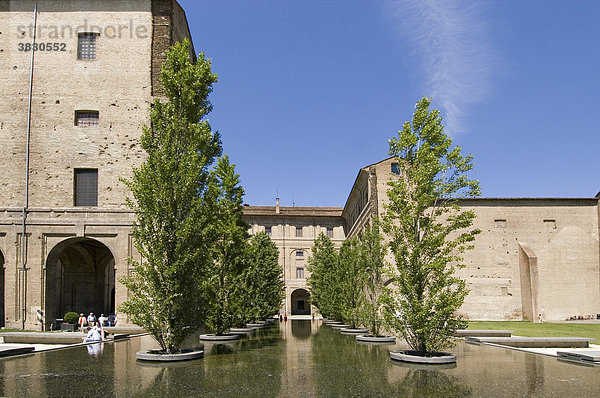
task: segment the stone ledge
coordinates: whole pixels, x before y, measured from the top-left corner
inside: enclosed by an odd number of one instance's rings
[[[589,347],[590,342],[596,341],[596,339],[579,337],[514,337],[466,337],[465,341],[473,343],[486,343],[502,345],[511,347],[528,348],[568,348],[570,347],[585,348]]]
[[[4,333],[0,333],[0,338],[4,339],[4,343],[46,344],[72,344],[81,343],[87,334],[79,332],[22,332],[6,332]]]
[[[508,330],[478,330],[465,329],[461,330],[456,330],[455,337],[465,337],[469,336],[478,337],[510,337],[514,331]]]
[[[34,347],[10,346],[12,345],[4,345],[0,346],[0,357],[7,357],[26,354],[35,352],[34,351]]]
[[[557,354],[559,358],[563,358],[576,361],[589,362],[600,363],[600,351],[590,351],[578,353],[576,352],[570,352],[558,351]]]

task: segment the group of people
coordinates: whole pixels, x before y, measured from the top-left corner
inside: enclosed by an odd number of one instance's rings
[[[102,326],[107,326],[111,327],[116,326],[117,321],[116,314],[111,314],[107,317],[103,314],[99,317],[97,319],[93,312],[89,312],[91,313],[86,317],[81,312],[78,321],[79,330],[83,330],[87,327],[93,327],[98,323]]]
[[[78,320],[78,326],[81,331],[87,331],[87,336],[82,340],[84,342],[100,341],[104,339],[105,335],[103,327],[106,326],[111,327],[116,326],[117,319],[116,318],[116,314],[111,314],[107,317],[104,316],[104,314],[97,318],[92,311],[86,318],[83,313],[80,313],[80,316]]]
[[[595,314],[597,315],[582,315],[570,316],[570,317],[566,319],[570,321],[577,320],[594,320],[592,319],[600,320],[600,314]]]

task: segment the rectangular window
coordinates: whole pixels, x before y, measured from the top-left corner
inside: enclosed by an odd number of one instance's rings
[[[84,127],[91,126],[97,126],[99,123],[99,111],[75,111],[75,125]]]
[[[97,206],[98,202],[98,169],[75,169],[74,188],[75,197],[74,202],[75,206]]]
[[[299,279],[304,279],[304,268],[296,268],[296,278]]]
[[[304,254],[303,250],[298,250],[296,251],[296,255],[297,259],[299,256],[300,258],[304,256]]]
[[[272,227],[270,226],[266,226],[265,228],[265,232],[268,236],[272,236]]]
[[[303,228],[301,227],[296,227],[296,237],[302,237],[303,235]]]
[[[98,35],[98,33],[78,33],[78,53],[77,55],[79,60],[94,60],[96,52],[96,38]]]
[[[333,228],[328,227],[327,230],[327,237],[332,238],[333,238]]]
[[[399,165],[398,163],[392,163],[391,166],[391,170],[392,174],[400,174],[400,170]]]

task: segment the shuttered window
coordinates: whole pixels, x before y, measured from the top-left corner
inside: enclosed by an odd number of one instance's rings
[[[75,111],[75,125],[82,127],[95,126],[99,125],[99,111]]]
[[[97,206],[98,202],[98,169],[75,169],[75,185],[74,189],[75,193],[75,206]]]
[[[78,33],[78,60],[94,60],[96,52],[96,37],[99,35],[96,33]]]

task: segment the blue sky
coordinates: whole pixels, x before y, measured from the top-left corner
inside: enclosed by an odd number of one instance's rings
[[[475,168],[471,175],[481,181],[484,197],[593,197],[600,189],[597,156],[600,140],[600,1],[359,1],[289,1],[179,0],[187,15],[196,51],[207,54],[219,79],[211,96],[214,109],[209,116],[212,128],[221,132],[225,151],[236,165],[246,192],[246,202],[253,205],[272,205],[279,194],[283,206],[343,206],[359,169],[387,157],[387,142],[412,115],[415,103],[423,96],[432,96],[433,106],[441,110],[447,131],[464,152],[474,154]]]

